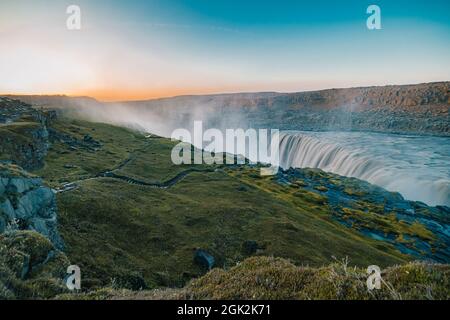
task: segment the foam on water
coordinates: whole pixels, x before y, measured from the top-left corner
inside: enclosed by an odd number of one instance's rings
[[[402,194],[406,199],[421,201],[431,205],[443,205],[450,206],[450,138],[440,137],[428,137],[401,135],[358,132],[308,132],[286,131],[280,133],[280,164],[282,168],[317,168],[340,175],[362,179],[391,191],[396,191]]]

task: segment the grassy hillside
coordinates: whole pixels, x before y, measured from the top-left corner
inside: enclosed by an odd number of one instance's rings
[[[319,266],[330,263],[333,256],[340,258],[347,256],[357,265],[364,266],[375,264],[386,266],[407,261],[412,258],[400,253],[392,245],[365,237],[352,228],[345,228],[335,220],[325,198],[316,193],[281,184],[273,177],[260,177],[258,169],[250,166],[237,167],[174,166],[170,160],[170,152],[174,143],[169,140],[155,137],[147,138],[142,134],[122,128],[101,124],[68,120],[59,120],[51,126],[60,133],[53,140],[44,168],[35,172],[56,188],[67,182],[75,182],[75,189],[58,194],[60,231],[65,241],[69,259],[83,270],[84,285],[88,287],[104,286],[112,282],[124,287],[133,288],[164,286],[179,286],[206,271],[194,263],[194,251],[199,248],[206,250],[216,258],[216,266],[229,267],[251,255],[262,255],[289,258],[295,263]],[[160,188],[127,182],[128,178],[147,183],[162,183],[193,167],[200,171],[190,172],[169,188]],[[126,179],[99,177],[98,173],[110,170]],[[95,140],[99,148],[91,148],[80,142]],[[75,138],[70,144],[64,135]]]
[[[38,124],[23,116],[0,127],[9,139],[1,146],[21,146],[19,156],[8,151],[0,156],[0,160],[25,161],[36,168],[31,172],[57,191],[58,228],[65,242],[65,252],[58,252],[58,259],[53,262],[54,249],[42,235],[27,231],[15,230],[0,236],[0,250],[7,252],[0,261],[0,281],[6,289],[0,292],[5,298],[50,298],[61,293],[63,298],[283,298],[393,298],[397,294],[404,298],[441,298],[448,294],[441,286],[449,286],[447,265],[407,264],[411,260],[430,257],[448,261],[448,240],[441,230],[449,222],[444,208],[432,208],[419,203],[407,203],[399,195],[357,180],[310,169],[284,171],[274,176],[260,176],[259,166],[249,164],[237,166],[173,165],[169,155],[176,142],[116,126],[37,114]],[[396,284],[395,290],[381,291],[375,296],[364,291],[364,269],[372,263],[384,268],[397,265],[385,271],[390,283]],[[81,266],[83,294],[66,296],[62,280],[68,263]],[[201,251],[214,258],[211,272],[195,258]],[[335,262],[347,259],[362,269],[354,269]],[[409,286],[402,281],[410,280],[417,285]],[[35,262],[29,269],[28,259]]]

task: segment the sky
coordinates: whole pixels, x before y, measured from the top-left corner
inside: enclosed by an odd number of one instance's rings
[[[0,0],[0,94],[65,94],[75,96],[91,96],[103,101],[136,100],[190,94],[269,91],[289,92],[344,87],[415,83],[450,80],[450,0],[409,1],[375,0],[318,0],[314,1],[288,0],[269,1],[257,0],[126,0]],[[381,30],[369,30],[366,25],[367,6],[377,4],[381,10]],[[68,30],[66,26],[67,15],[66,10],[69,5],[78,5],[81,10],[81,30]]]

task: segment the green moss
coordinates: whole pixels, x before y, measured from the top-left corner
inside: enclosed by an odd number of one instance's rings
[[[385,215],[347,208],[342,208],[345,220],[350,218],[356,223],[358,227],[362,227],[374,230],[379,230],[386,234],[393,234],[399,237],[403,237],[403,235],[415,236],[431,243],[436,239],[435,235],[422,224],[416,221],[410,223],[397,219],[395,214],[393,213]]]
[[[323,195],[317,194],[319,193],[309,191],[302,189],[300,189],[294,193],[294,196],[306,202],[315,203],[313,204],[323,205],[327,203],[328,201],[327,197]]]
[[[0,289],[0,299],[26,299],[49,298],[66,291],[63,282],[66,268],[70,265],[69,261],[65,255],[55,249],[48,239],[37,233],[32,231],[14,231],[0,236],[0,286],[3,290]]]
[[[247,260],[228,271],[215,270],[188,285],[184,294],[190,295],[195,299],[342,299],[346,300],[359,299],[448,299],[450,295],[449,279],[450,267],[446,265],[420,264],[414,263],[388,268],[382,273],[382,286],[380,290],[368,291],[366,283],[367,277],[366,269],[351,268],[346,260],[334,263],[328,266],[319,268],[303,267],[297,267],[285,260],[273,258],[257,257]]]
[[[29,256],[31,265],[39,264],[45,260],[47,256],[49,251],[53,250],[53,246],[49,240],[43,236],[37,233],[30,231],[22,231],[4,235],[0,235],[0,241],[9,248],[13,248]]]
[[[353,188],[349,187],[345,187],[343,191],[348,195],[351,196],[363,196],[367,193],[361,190],[356,190]]]

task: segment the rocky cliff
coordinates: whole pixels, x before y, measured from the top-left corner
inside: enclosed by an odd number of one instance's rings
[[[49,145],[47,126],[52,117],[53,112],[42,112],[34,109],[30,106],[20,101],[6,98],[0,98],[0,160],[10,162],[19,165],[27,170],[33,170],[42,167],[44,163],[44,158],[48,151]]]
[[[450,102],[450,81],[413,85],[337,89],[292,93],[260,93],[190,96],[126,103],[126,105],[138,108],[143,115],[149,110],[159,116],[170,119],[177,125],[202,119],[212,126],[243,125],[266,128],[276,128],[288,130],[352,130],[439,135],[450,136],[450,120],[449,116]]]
[[[449,119],[450,97],[450,81],[410,85],[396,85],[386,86],[331,89],[316,91],[288,93],[266,92],[186,96],[140,101],[113,103],[102,103],[86,97],[44,96],[16,96],[21,100],[37,106],[54,108],[68,112],[72,115],[89,119],[94,118],[105,122],[122,123],[124,119],[117,119],[112,113],[121,114],[125,112],[129,118],[135,118],[147,123],[158,121],[170,128],[186,127],[195,120],[202,120],[209,126],[217,128],[249,127],[276,128],[288,130],[349,130],[424,134],[450,136],[450,117]]]
[[[56,197],[51,189],[43,185],[42,180],[27,173],[17,166],[0,164],[0,234],[7,231],[22,230],[33,230],[48,238],[56,248],[61,249],[65,246],[57,230],[57,216]]]
[[[54,192],[43,184],[42,179],[32,175],[22,169],[32,170],[42,167],[49,147],[49,134],[47,127],[54,116],[53,112],[36,110],[23,102],[6,98],[0,98],[0,253],[0,299],[47,298],[59,293],[65,292],[64,279],[66,268],[70,263],[63,252],[64,244],[57,227],[57,213],[56,198]]]

